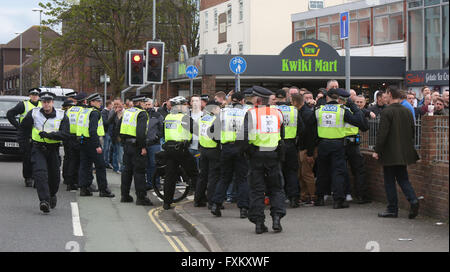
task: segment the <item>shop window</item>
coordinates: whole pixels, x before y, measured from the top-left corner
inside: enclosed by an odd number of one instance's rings
[[[440,7],[434,7],[430,8],[426,8],[425,11],[425,69],[439,69],[441,66],[440,56],[442,51],[441,50],[441,42],[440,19]]]
[[[424,38],[423,27],[423,9],[418,9],[420,10],[415,10],[409,11],[408,16],[409,25],[408,32],[408,36],[409,44],[408,48],[409,58],[408,57],[409,65],[409,70],[420,70],[424,68],[423,57],[424,59],[423,36]]]

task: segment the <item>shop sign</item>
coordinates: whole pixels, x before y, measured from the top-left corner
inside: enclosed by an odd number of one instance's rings
[[[408,86],[414,86],[435,85],[448,85],[449,81],[449,70],[423,70],[421,71],[407,71],[405,77],[407,87]]]

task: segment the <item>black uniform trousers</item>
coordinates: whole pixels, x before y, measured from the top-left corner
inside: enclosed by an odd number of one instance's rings
[[[64,154],[63,165],[62,169],[63,183],[66,185],[70,184],[68,174],[69,163],[70,153],[70,147],[68,142],[66,141],[64,141],[63,146],[64,150]]]
[[[173,200],[177,178],[181,172],[177,169],[181,166],[187,175],[190,180],[190,184],[196,183],[199,175],[195,159],[193,155],[189,151],[187,148],[183,147],[176,149],[168,146],[164,147],[166,153],[167,159],[167,164],[165,170],[164,193],[164,203],[171,204]]]
[[[218,182],[212,201],[217,204],[222,204],[226,198],[226,193],[233,179],[233,173],[234,177],[235,186],[237,186],[237,207],[242,208],[249,209],[249,185],[247,180],[248,168],[247,160],[241,150],[240,146],[231,143],[222,145],[222,148],[220,158],[221,173],[219,182]]]
[[[216,186],[220,178],[220,148],[206,148],[200,147],[200,173],[195,192],[194,201],[196,203],[204,203],[208,202],[211,206],[213,204],[212,199],[216,189]]]
[[[285,140],[285,160],[282,164],[282,171],[285,183],[284,187],[287,198],[296,197],[300,197],[300,187],[298,177],[298,171],[299,167],[298,158],[298,153],[295,142],[294,140]]]
[[[99,191],[103,191],[107,188],[107,184],[105,163],[104,159],[103,154],[98,154],[96,150],[97,146],[91,143],[88,138],[84,138],[80,146],[80,156],[79,179],[79,186],[87,188],[92,184],[93,180],[93,172],[92,165],[95,164],[96,178],[97,182]]]
[[[141,149],[137,148],[135,143],[124,142],[124,151],[123,160],[124,168],[122,172],[121,179],[121,196],[127,196],[129,195],[133,178],[134,176],[134,183],[135,187],[136,195],[138,199],[144,199],[146,196],[146,169],[148,161],[148,157],[146,154],[145,156],[141,155]]]
[[[34,177],[33,176],[33,172],[31,160],[31,156],[33,144],[31,142],[29,143],[27,142],[23,149],[22,166],[23,166],[22,170],[23,176],[25,179]]]
[[[367,190],[367,185],[365,181],[365,173],[364,156],[361,154],[359,144],[350,143],[345,146],[345,150],[346,158],[350,166],[350,169],[354,177],[356,193],[356,197],[363,199],[368,199]],[[351,188],[350,184],[349,175],[347,171],[346,180],[347,188]],[[347,193],[351,190],[347,189]]]
[[[79,185],[79,181],[80,159],[80,144],[78,140],[77,140],[75,136],[70,136],[69,140],[68,141],[68,153],[65,154],[64,161],[65,161],[67,157],[68,162],[67,169],[67,173],[65,177],[64,178],[68,185]],[[66,151],[66,146],[65,149]]]
[[[45,201],[49,202],[51,197],[55,196],[58,191],[60,182],[60,167],[61,163],[59,155],[59,144],[32,144],[31,157],[31,163],[33,171],[32,176],[34,179],[38,195],[40,201]]]
[[[281,171],[279,162],[278,153],[274,151],[255,151],[250,157],[250,175],[249,179],[250,189],[250,195],[249,220],[254,223],[260,221],[264,221],[265,217],[264,211],[265,209],[265,192],[268,196],[271,204],[270,213],[271,216],[278,215],[283,218],[286,214],[285,199],[285,195],[282,186],[280,173]]]
[[[344,139],[321,139],[318,147],[317,170],[317,174],[316,193],[317,197],[323,197],[327,192],[331,183],[331,191],[332,191],[334,200],[345,200],[345,180],[347,169],[345,155]]]

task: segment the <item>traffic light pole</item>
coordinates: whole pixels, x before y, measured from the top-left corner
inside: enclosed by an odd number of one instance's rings
[[[152,38],[154,42],[156,38],[156,0],[153,0],[153,29]],[[153,83],[152,90],[152,95],[153,103],[157,102],[156,101],[156,87]]]
[[[129,86],[131,87],[128,87],[125,89],[121,91],[121,98],[124,103],[125,101],[125,93],[129,91],[129,90],[133,88],[133,86]]]

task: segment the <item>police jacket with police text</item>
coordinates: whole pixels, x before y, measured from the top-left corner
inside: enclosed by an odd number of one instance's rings
[[[8,111],[6,115],[6,116],[8,120],[14,127],[18,129],[19,125],[19,123],[16,118],[17,115],[21,115],[25,110],[25,107],[23,101],[21,101],[13,108],[9,110]],[[39,101],[33,102],[30,99],[30,103],[37,107],[39,103]]]
[[[302,117],[300,113],[300,111],[298,111],[297,118],[297,133],[295,141],[298,146],[301,140],[304,136],[305,129],[305,125]],[[276,103],[277,107],[279,105],[291,106],[291,104],[287,102],[278,102]]]
[[[182,122],[184,129],[189,130],[190,133],[193,134],[195,134],[194,133],[198,135],[198,131],[194,131],[194,121],[190,116],[185,113],[181,112],[177,112],[173,110],[169,113],[172,114],[183,113],[184,115],[182,118],[181,122]],[[163,129],[163,136],[165,139],[165,129]],[[189,142],[189,144],[192,143],[192,138]]]
[[[138,115],[137,117],[136,128],[136,137],[124,134],[120,134],[120,136],[122,143],[127,139],[131,138],[131,139],[135,138],[136,140],[136,147],[140,149],[145,148],[146,148],[147,130],[148,115],[146,111],[144,110],[139,106],[135,106],[133,107],[138,108],[142,110]],[[119,124],[117,128],[120,133],[122,123],[123,115],[118,124]]]
[[[20,146],[24,146],[28,142],[31,137],[32,130],[34,125],[34,121],[32,111],[29,111],[23,120],[20,124],[18,130],[18,141]],[[49,139],[59,141],[63,141],[67,139],[70,135],[70,125],[68,117],[65,114],[59,127],[59,131],[49,133],[48,136]],[[45,118],[50,119],[56,117],[56,111],[54,108],[50,114],[46,114],[41,107],[40,111],[44,116]]]

